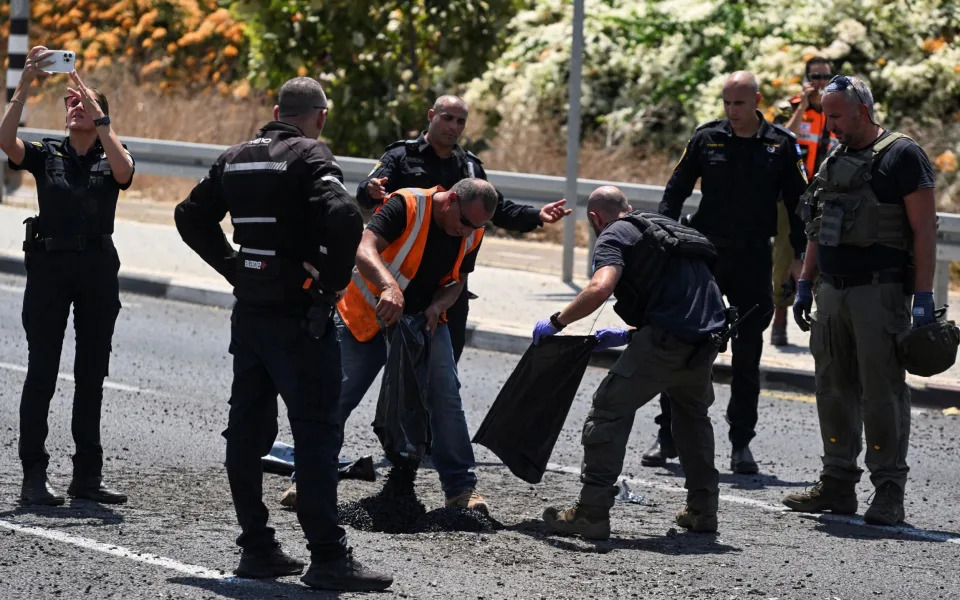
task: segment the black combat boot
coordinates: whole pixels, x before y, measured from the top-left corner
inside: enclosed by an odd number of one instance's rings
[[[783,499],[782,503],[793,511],[814,513],[828,511],[839,514],[856,514],[858,503],[855,490],[856,482],[842,480],[827,476],[822,476],[818,482],[806,492],[790,494]]]
[[[758,466],[748,445],[744,447],[732,450],[731,459],[731,471],[738,474],[755,474],[759,471]]]
[[[864,512],[864,522],[879,525],[894,526],[903,522],[905,517],[904,502],[904,490],[894,482],[888,481],[879,486],[868,509]]]
[[[659,435],[654,443],[641,457],[641,466],[656,467],[666,465],[668,459],[676,458],[678,455],[675,445],[672,439],[668,440]]]
[[[254,551],[242,550],[240,562],[234,572],[238,577],[255,579],[266,578],[271,578],[289,575],[296,575],[303,572],[304,563],[285,553],[277,543],[272,549],[265,551]]]
[[[20,500],[22,504],[29,505],[35,505],[58,506],[64,504],[65,498],[57,493],[48,483],[45,469],[36,467],[25,470],[23,480]]]
[[[352,549],[348,549],[346,554],[339,559],[321,561],[313,560],[307,572],[301,577],[301,581],[306,585],[312,588],[339,591],[381,591],[387,589],[393,582],[393,578],[389,575],[372,570],[365,567],[353,557]]]
[[[565,535],[578,535],[586,539],[599,540],[607,540],[610,536],[610,529],[609,508],[597,506],[586,506],[577,502],[573,507],[565,510],[549,507],[543,513],[543,520],[553,531]]]
[[[677,513],[675,521],[680,526],[694,532],[702,532],[709,533],[716,532],[718,528],[717,516],[715,512],[711,513],[694,510],[688,506]]]
[[[127,496],[119,492],[110,489],[104,486],[100,477],[88,477],[80,478],[74,477],[69,486],[67,492],[70,496],[74,498],[91,500],[98,503],[105,504],[123,504],[127,502]]]

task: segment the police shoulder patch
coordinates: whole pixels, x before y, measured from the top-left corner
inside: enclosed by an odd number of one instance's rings
[[[809,184],[808,176],[807,175],[803,160],[797,160],[796,164],[799,172],[804,181],[805,184]]]

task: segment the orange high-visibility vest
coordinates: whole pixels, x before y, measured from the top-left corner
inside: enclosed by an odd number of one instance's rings
[[[821,161],[838,143],[834,135],[826,132],[826,117],[822,112],[809,107],[803,113],[799,131],[797,135],[797,140],[804,155],[806,171],[810,179],[817,172],[818,157]],[[821,138],[825,135],[829,135],[829,141],[823,150],[823,156],[818,156],[821,144]],[[797,102],[799,102],[799,96],[795,96]]]
[[[432,201],[435,193],[445,191],[441,186],[428,189],[401,189],[389,195],[384,201],[398,195],[403,197],[406,205],[406,226],[401,236],[392,242],[381,254],[381,259],[403,292],[416,274],[422,261],[432,218]],[[380,330],[380,324],[377,319],[375,310],[381,290],[362,276],[355,266],[346,293],[336,306],[341,318],[356,339],[361,342],[370,341]],[[438,283],[438,287],[445,287],[460,282],[460,269],[464,256],[478,247],[482,239],[484,229],[480,227],[462,239],[459,253],[451,271]]]

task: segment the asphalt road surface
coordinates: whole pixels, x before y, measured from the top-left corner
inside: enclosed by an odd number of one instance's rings
[[[781,496],[811,484],[819,468],[819,440],[815,409],[808,396],[779,392],[762,396],[760,434],[752,446],[761,464],[761,476],[734,476],[727,471],[729,452],[723,415],[730,388],[717,385],[713,413],[721,478],[720,532],[716,535],[677,533],[671,519],[684,500],[680,467],[641,468],[640,455],[655,435],[654,404],[640,409],[624,468],[631,490],[645,499],[645,505],[619,502],[613,510],[612,540],[595,543],[548,535],[538,518],[547,505],[569,505],[578,494],[579,434],[591,395],[605,371],[590,367],[553,456],[554,467],[537,486],[514,478],[487,449],[476,447],[480,490],[503,529],[489,533],[447,532],[390,535],[347,530],[359,559],[396,575],[390,595],[408,598],[779,598],[960,598],[960,467],[957,450],[960,419],[915,408],[909,461],[912,467],[906,505],[908,528],[866,527],[858,517],[812,518],[779,510]],[[128,505],[112,508],[76,500],[56,509],[18,506],[21,473],[17,455],[18,406],[27,350],[19,320],[24,279],[0,275],[0,599],[93,598],[325,598],[292,578],[261,582],[234,579],[237,528],[222,464],[230,373],[227,311],[124,294],[102,412],[106,480],[131,495]],[[471,429],[476,429],[518,357],[467,349],[461,364],[464,404]],[[63,491],[70,478],[70,417],[73,325],[69,325],[50,422],[51,480]],[[308,558],[294,513],[279,508],[275,498],[289,484],[285,477],[265,475],[265,494],[279,538],[289,552]],[[345,455],[377,454],[377,443],[369,428],[375,401],[375,388],[347,424]],[[424,468],[417,482],[418,494],[429,510],[443,505],[435,472]],[[375,494],[381,484],[345,480],[340,487],[341,500],[355,500]],[[862,513],[872,490],[866,479],[858,487]],[[280,440],[291,440],[282,408]]]

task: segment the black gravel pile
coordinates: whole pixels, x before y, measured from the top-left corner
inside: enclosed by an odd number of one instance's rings
[[[341,525],[348,525],[356,529],[364,531],[400,534],[405,533],[448,532],[458,531],[471,532],[491,532],[501,529],[502,525],[493,519],[477,511],[456,507],[449,507],[437,509],[427,512],[423,504],[415,497],[378,494],[358,501],[338,504],[339,521]]]
[[[406,496],[386,495],[381,493],[355,502],[340,503],[338,507],[339,519],[340,524],[347,525],[359,530],[376,532],[393,533],[411,533],[420,519],[426,515],[426,510],[423,504],[414,496]]]
[[[503,528],[502,524],[488,516],[476,510],[470,510],[460,507],[446,507],[433,510],[422,516],[415,524],[415,532],[450,532],[454,531],[473,532],[492,532]]]

